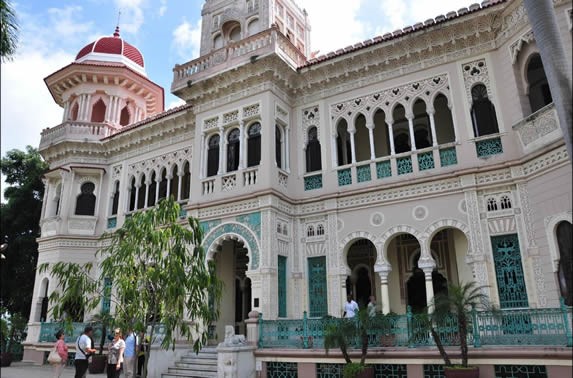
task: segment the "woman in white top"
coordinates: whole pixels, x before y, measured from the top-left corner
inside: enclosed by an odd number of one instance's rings
[[[125,346],[125,342],[122,338],[122,334],[120,329],[116,328],[114,331],[114,339],[110,342],[108,350],[108,354],[107,375],[108,378],[119,378],[121,369],[121,365],[123,361],[124,355]]]
[[[358,304],[353,300],[351,295],[349,293],[347,296],[347,302],[345,302],[344,306],[344,310],[343,317],[346,318],[352,318],[355,316],[359,309]]]

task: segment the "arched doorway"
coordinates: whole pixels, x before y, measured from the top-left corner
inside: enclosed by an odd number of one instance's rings
[[[347,277],[346,287],[347,293],[353,296],[354,300],[359,304],[360,308],[364,308],[368,303],[370,295],[375,295],[377,286],[375,282],[374,265],[376,261],[376,249],[374,245],[370,240],[364,239],[359,239],[352,244],[349,249],[347,255],[347,264],[351,271],[351,276]]]
[[[231,240],[223,240],[219,245],[216,252],[213,257],[216,268],[216,273],[223,283],[223,288],[222,297],[219,306],[219,318],[211,331],[213,340],[217,342],[223,341],[225,326],[230,325],[234,325],[236,334],[242,334],[246,335],[246,328],[244,322],[247,318],[248,313],[251,311],[251,281],[246,275],[248,268],[249,259],[247,249],[242,241],[229,239]]]

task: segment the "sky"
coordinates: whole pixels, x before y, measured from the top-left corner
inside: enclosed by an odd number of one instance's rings
[[[53,100],[43,80],[47,76],[72,62],[80,48],[100,37],[113,34],[121,10],[119,24],[122,38],[139,49],[143,54],[148,77],[165,89],[165,109],[184,103],[169,92],[172,79],[172,70],[175,64],[182,64],[198,57],[200,44],[201,10],[205,0],[11,0],[19,21],[20,29],[20,39],[17,53],[13,61],[0,64],[0,83],[1,91],[0,104],[1,138],[0,145],[2,157],[11,149],[25,149],[26,145],[39,146],[41,130],[61,124],[63,110]],[[468,6],[477,1],[459,0],[297,0],[298,5],[307,10],[312,27],[311,38],[311,50],[324,54],[356,43],[389,32]]]

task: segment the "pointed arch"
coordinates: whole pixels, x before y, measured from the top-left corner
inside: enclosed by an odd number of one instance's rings
[[[98,123],[104,122],[106,113],[107,107],[105,103],[101,97],[94,103],[92,107],[91,122],[100,122]]]

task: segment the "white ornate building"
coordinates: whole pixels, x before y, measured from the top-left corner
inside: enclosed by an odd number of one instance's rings
[[[348,292],[363,306],[369,295],[376,295],[380,312],[418,313],[446,283],[474,281],[487,286],[488,296],[502,309],[561,309],[560,296],[571,296],[572,171],[544,70],[522,0],[482,2],[318,57],[310,57],[310,17],[291,0],[206,0],[202,13],[201,57],[174,67],[171,92],[183,99],[187,105],[164,111],[163,89],[146,76],[143,56],[116,33],[83,47],[74,62],[44,79],[55,101],[63,108],[62,124],[44,129],[39,150],[49,164],[39,240],[39,264],[57,261],[92,262],[102,233],[120,227],[128,215],[151,207],[169,194],[177,198],[186,214],[200,218],[205,231],[204,246],[225,284],[220,321],[212,327],[215,340],[223,337],[224,325],[232,324],[243,334],[248,313],[260,312],[268,320],[340,316]],[[571,375],[570,349],[554,337],[554,345],[526,347],[475,348],[474,361],[488,378],[507,366],[528,366],[540,376],[559,377]],[[261,345],[255,353],[258,369],[271,378],[276,370],[297,371],[300,376],[324,376],[340,358],[325,356],[323,350],[294,354]],[[39,360],[49,347],[43,338],[51,319],[46,297],[58,286],[47,274],[37,274],[25,358]],[[395,347],[392,364],[404,366],[410,377],[435,376],[432,369],[440,360],[436,350]],[[571,1],[554,0],[555,13],[567,56],[571,63]],[[388,364],[374,349],[373,363]]]

